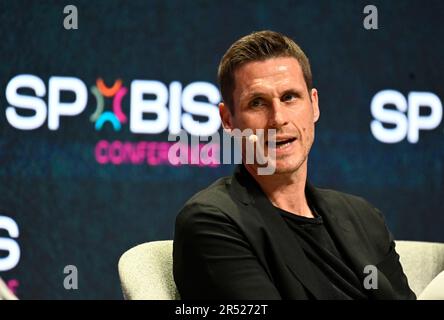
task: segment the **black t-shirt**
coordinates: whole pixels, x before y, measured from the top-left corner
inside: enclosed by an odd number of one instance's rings
[[[321,215],[319,215],[313,207],[312,211],[316,217],[310,218],[296,215],[281,209],[277,208],[278,211],[295,235],[310,263],[316,275],[324,289],[327,299],[367,299],[366,295],[361,282],[354,272],[347,266],[346,261],[331,237]]]

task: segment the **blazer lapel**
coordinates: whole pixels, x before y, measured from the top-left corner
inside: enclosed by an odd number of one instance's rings
[[[375,264],[369,260],[369,256],[365,247],[360,246],[362,237],[354,227],[348,216],[358,213],[344,214],[344,210],[353,210],[350,206],[339,199],[330,199],[324,196],[321,191],[315,188],[307,182],[306,193],[309,196],[312,203],[320,212],[339,248],[338,248],[351,263],[351,267],[362,283],[367,275],[363,273],[366,265]],[[378,290],[367,290],[374,298],[385,299],[394,299],[392,286],[384,274],[378,270]]]

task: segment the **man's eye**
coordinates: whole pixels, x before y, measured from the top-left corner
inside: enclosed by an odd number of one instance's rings
[[[293,94],[288,94],[284,95],[282,100],[285,101],[290,101],[296,98],[297,97]]]
[[[263,105],[263,100],[261,99],[255,99],[251,101],[250,106],[253,107],[258,107]]]

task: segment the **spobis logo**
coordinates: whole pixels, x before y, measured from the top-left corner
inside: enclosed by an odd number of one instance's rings
[[[91,92],[96,98],[95,111],[89,116],[96,130],[101,130],[105,124],[109,123],[115,131],[119,131],[123,124],[127,124],[129,114],[129,128],[132,133],[139,134],[159,134],[168,130],[168,134],[179,134],[182,128],[191,135],[202,136],[210,136],[219,130],[220,125],[217,104],[220,100],[220,93],[216,86],[207,82],[192,82],[182,89],[182,84],[175,80],[168,86],[157,80],[132,80],[128,89],[119,78],[111,87],[107,87],[102,79],[98,78],[95,85],[91,87]],[[47,122],[49,130],[59,130],[62,117],[76,116],[84,112],[88,104],[88,92],[85,83],[78,78],[54,76],[50,77],[46,88],[44,81],[35,75],[23,74],[12,78],[6,86],[6,99],[9,104],[6,108],[6,118],[9,124],[18,130],[31,130],[39,128]],[[68,102],[61,101],[61,91],[72,92],[75,97],[74,101]],[[122,109],[122,101],[127,95],[130,90],[130,108],[125,113]],[[112,111],[105,111],[105,98],[112,98]],[[34,96],[26,95],[18,91],[24,88],[34,90]],[[32,115],[25,115],[18,113],[20,109],[33,111]],[[208,121],[196,121],[193,116],[206,117]],[[145,119],[145,114],[152,114],[155,118]],[[196,97],[204,97],[208,102],[197,100]],[[47,105],[44,99],[47,94]]]
[[[396,143],[400,142],[406,138],[408,142],[413,144],[419,142],[419,134],[420,130],[432,130],[436,128],[440,125],[443,114],[443,110],[441,101],[437,95],[431,92],[409,92],[406,98],[401,92],[394,90],[381,90],[373,98],[370,105],[371,113],[374,119],[370,124],[371,131],[374,137],[381,142],[386,143]],[[421,113],[421,108],[425,109],[429,109],[429,113],[425,115]],[[390,105],[395,107],[395,109],[386,107]],[[384,124],[392,125],[384,128]]]
[[[0,214],[0,230],[4,230],[8,233],[8,237],[0,237],[0,251],[7,252],[6,256],[2,254],[0,258],[0,272],[7,271],[12,269],[19,263],[20,257],[20,247],[18,243],[15,239],[19,237],[19,229],[17,223],[12,218]]]
[[[191,83],[184,87],[179,81],[173,81],[167,86],[158,80],[132,80],[127,88],[121,79],[115,80],[112,86],[108,87],[102,78],[98,78],[90,90],[95,99],[95,103],[88,103],[88,92],[86,84],[79,78],[54,76],[49,78],[47,87],[42,79],[35,75],[21,74],[12,78],[6,86],[6,119],[11,126],[19,130],[33,130],[41,127],[47,122],[48,130],[57,131],[70,117],[81,115],[89,105],[91,112],[89,119],[96,131],[101,131],[105,126],[109,126],[116,132],[121,131],[123,125],[129,124],[130,133],[154,135],[166,132],[175,136],[183,131],[193,136],[209,137],[218,132],[221,124],[217,106],[221,98],[218,88],[211,83],[199,81]],[[168,160],[168,151],[173,142],[141,141],[137,142],[116,140],[111,141],[99,140],[94,147],[94,154],[97,163],[103,165],[109,164],[118,165],[125,164],[172,165]],[[75,98],[68,102],[61,100],[63,91],[72,93]],[[183,146],[189,153],[198,155],[202,146],[191,148]],[[124,99],[129,99],[129,109],[125,111],[122,105]],[[216,164],[199,161],[197,165],[208,165],[212,166]],[[23,94],[23,89],[28,89],[27,94]],[[204,118],[199,121],[195,117]],[[47,95],[47,103],[44,99]]]
[[[127,88],[122,86],[122,80],[116,80],[111,88],[107,87],[102,79],[98,78],[96,82],[96,86],[91,87],[91,93],[95,96],[97,104],[95,112],[90,116],[90,121],[95,123],[95,130],[101,130],[105,122],[110,122],[112,126],[115,131],[120,131],[122,123],[127,123],[127,116],[123,113],[121,104],[123,98],[128,92]],[[113,98],[113,111],[108,111],[104,112],[104,97]]]
[[[18,225],[14,219],[8,216],[4,215],[0,212],[0,252],[2,253],[0,256],[0,273],[8,271],[13,269],[19,264],[21,256],[21,251],[20,246],[18,241],[19,233],[19,229]],[[6,283],[7,287],[16,295],[20,283],[18,279],[8,279],[10,280],[3,279]]]

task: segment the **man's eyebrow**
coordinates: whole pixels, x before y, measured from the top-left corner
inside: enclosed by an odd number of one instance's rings
[[[255,92],[248,93],[244,95],[243,99],[250,100],[252,100],[256,98],[262,98],[268,95],[266,93],[258,91],[253,91]],[[281,96],[283,96],[287,94],[293,94],[297,96],[298,97],[303,97],[303,89],[295,88],[291,88],[282,92]]]
[[[284,91],[281,95],[282,96],[289,94],[293,94],[297,96],[298,97],[302,97],[303,95],[303,91],[299,89],[295,88],[290,88],[292,89],[288,89]]]
[[[256,98],[263,97],[267,94],[260,92],[252,92],[247,94],[244,97],[244,99],[248,100],[252,100]]]

